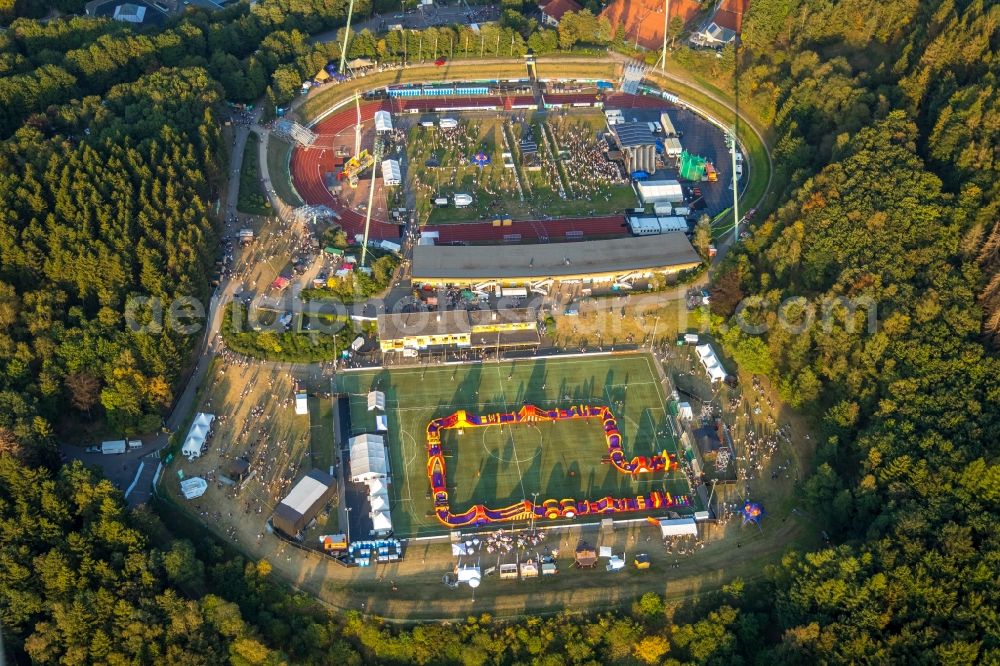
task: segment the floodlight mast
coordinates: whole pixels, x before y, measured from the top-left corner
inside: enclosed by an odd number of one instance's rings
[[[345,29],[344,42],[342,46],[339,66],[338,70],[340,74],[344,74],[345,66],[345,60],[349,38],[350,32],[351,21],[354,3],[354,0],[350,0],[349,5]]]
[[[366,212],[365,225],[363,239],[361,266],[365,267],[367,258],[369,234],[375,186],[376,186],[376,171],[380,162],[381,154],[381,145],[376,137],[373,149],[373,159],[371,180],[369,186],[369,194]]]
[[[737,171],[737,152],[739,149],[736,133],[735,123],[731,135],[731,156],[732,178],[733,200],[734,224],[734,242],[738,242],[739,238],[739,225],[740,223],[738,197],[739,197]]]
[[[669,26],[669,16],[670,0],[664,0],[665,4],[664,15],[665,13],[664,24],[664,29],[661,60],[661,70],[666,71],[667,47],[667,41]]]

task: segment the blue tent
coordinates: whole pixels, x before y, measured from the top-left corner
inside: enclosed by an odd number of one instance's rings
[[[603,81],[597,81],[597,88],[601,90],[609,90],[614,88],[613,84],[609,82]]]
[[[631,173],[631,179],[638,181],[648,179],[650,174],[644,171],[635,171]]]
[[[481,168],[489,164],[491,160],[489,156],[482,151],[481,151],[472,156],[472,163]]]

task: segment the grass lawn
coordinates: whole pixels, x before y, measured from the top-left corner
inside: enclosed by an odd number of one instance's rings
[[[512,411],[527,403],[548,407],[581,404],[609,405],[617,416],[626,455],[650,455],[664,450],[677,455],[676,445],[666,418],[665,401],[651,357],[644,354],[566,359],[525,359],[508,363],[350,372],[338,377],[338,390],[351,396],[352,433],[374,432],[374,415],[366,409],[366,392],[376,383],[386,394],[388,411],[392,512],[396,536],[407,537],[442,534],[448,531],[433,515],[426,469],[425,428],[430,419],[464,409],[477,414]],[[625,497],[661,490],[676,495],[689,494],[686,479],[681,471],[628,477],[602,461],[608,452],[600,424],[595,421],[527,424],[501,428],[497,426],[446,432],[442,440],[448,466],[447,477],[452,510],[458,512],[480,502],[490,507],[503,507],[539,493],[538,499],[598,499],[606,496]]]
[[[292,146],[290,142],[271,134],[268,141],[268,148],[267,159],[269,176],[275,191],[280,199],[292,206],[299,206],[303,204],[291,183],[291,177],[289,168]]]
[[[267,215],[271,213],[271,207],[265,195],[261,181],[259,162],[259,139],[255,133],[249,133],[245,146],[240,177],[240,186],[237,205],[237,209],[242,213],[256,215]]]
[[[466,118],[461,120],[459,128],[445,135],[438,130],[416,126],[410,129],[407,139],[408,176],[407,185],[415,195],[417,220],[421,223],[439,224],[504,218],[531,219],[600,215],[620,212],[637,204],[634,192],[628,185],[584,181],[576,169],[567,166],[567,160],[558,157],[566,133],[581,131],[596,140],[596,119],[604,120],[600,114],[582,112],[571,116],[572,120],[561,119],[557,130],[546,126],[544,138],[541,116],[529,113],[526,120],[538,145],[542,170],[530,171],[525,168],[517,144],[526,130],[519,124],[505,128],[498,118]],[[466,208],[436,208],[432,201],[439,196],[450,196],[457,192],[473,195],[473,204]],[[469,158],[481,150],[490,157],[491,163],[481,168],[469,163]],[[510,148],[518,169],[504,168],[502,153]],[[432,168],[425,165],[432,156],[440,166]],[[566,199],[561,195],[559,181],[562,176]]]

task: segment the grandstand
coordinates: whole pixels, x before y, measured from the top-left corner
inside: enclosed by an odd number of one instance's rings
[[[633,95],[638,92],[639,86],[648,69],[646,66],[636,63],[631,63],[625,66],[622,81],[620,85],[620,92]]]
[[[296,122],[285,119],[280,119],[275,122],[273,131],[277,136],[289,138],[304,147],[310,147],[315,143],[317,136],[314,132]]]
[[[307,222],[314,223],[320,219],[327,219],[332,218],[339,219],[339,215],[326,205],[304,205],[293,210],[293,217],[295,221],[301,220]]]

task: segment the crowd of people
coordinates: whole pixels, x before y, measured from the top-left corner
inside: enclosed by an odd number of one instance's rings
[[[558,150],[562,152],[562,160],[567,173],[571,174],[571,187],[576,198],[587,199],[602,195],[608,200],[607,187],[617,185],[624,185],[628,183],[621,165],[608,159],[593,128],[585,123],[563,117],[549,124],[556,142]]]

